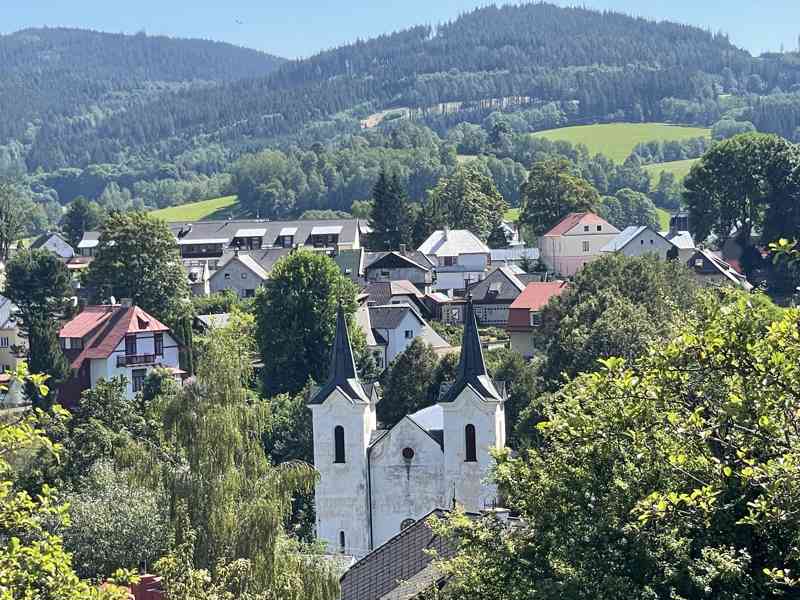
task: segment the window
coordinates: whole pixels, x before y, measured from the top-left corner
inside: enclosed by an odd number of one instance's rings
[[[586,225],[585,224],[583,228],[584,232],[588,232],[589,231],[589,227],[590,226]]]
[[[132,371],[132,385],[134,393],[140,392],[144,387],[144,383],[147,373],[147,369],[136,369]]]
[[[135,335],[129,335],[125,337],[125,354],[129,356],[137,354],[137,340]]]
[[[654,244],[654,240],[652,239],[650,239],[650,244],[652,245]]]
[[[224,275],[224,279],[229,280],[231,279],[231,274],[229,273],[225,273]]]
[[[456,265],[456,257],[452,256],[447,256],[443,257],[444,262],[444,266],[452,266]]]
[[[537,311],[530,311],[530,325],[534,327],[540,326],[542,321],[541,320],[541,312]]]
[[[343,553],[345,552],[346,542],[345,535],[344,531],[340,531],[339,534],[339,540],[340,552]]]
[[[406,519],[401,522],[400,530],[402,531],[414,524],[416,521],[413,519],[408,518],[410,519]]]
[[[465,428],[465,449],[466,451],[465,462],[477,462],[476,449],[476,433],[475,426],[469,423]]]
[[[640,240],[640,244],[643,245],[644,245],[644,240],[642,240],[644,239]]]
[[[405,330],[405,339],[413,339],[414,335],[412,330]]]
[[[405,447],[402,452],[402,455],[405,460],[412,460],[415,454],[414,450],[409,447]]]
[[[334,450],[335,452],[334,463],[345,463],[345,447],[344,428],[341,426],[336,426],[334,430]]]
[[[7,337],[0,337],[0,348],[8,348],[9,346],[9,338]]]
[[[583,252],[589,252],[590,250],[590,245],[589,241],[584,241],[583,240],[582,245]]]
[[[154,354],[157,356],[163,356],[164,352],[163,351],[163,333],[154,333]]]
[[[250,298],[255,297],[255,289],[245,289],[243,293],[245,298]]]
[[[390,272],[387,270],[381,270],[380,272],[380,276],[382,277],[389,278],[390,276]]]
[[[694,261],[695,267],[702,268],[704,265],[704,263],[703,259],[697,259]]]
[[[598,225],[597,224],[596,229],[598,232],[602,231],[602,225]]]
[[[243,272],[242,274],[241,272],[241,278],[243,279],[247,279],[247,273]]]

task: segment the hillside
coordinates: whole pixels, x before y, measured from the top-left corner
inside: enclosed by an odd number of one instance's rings
[[[679,141],[697,137],[707,137],[711,134],[707,128],[687,127],[658,123],[613,123],[568,127],[538,132],[533,135],[551,140],[563,140],[575,144],[581,144],[586,145],[591,154],[601,153],[618,162],[623,162],[631,153],[637,144],[656,140],[661,141]]]
[[[151,215],[168,222],[173,222],[207,220],[222,220],[227,218],[236,211],[237,201],[237,196],[227,196],[208,200],[188,203],[182,205],[151,211]]]
[[[199,134],[239,149],[259,148],[290,137],[304,141],[327,139],[337,133],[358,131],[361,118],[397,105],[424,112],[442,103],[460,102],[460,111],[480,119],[493,109],[492,99],[535,106],[543,102],[560,102],[573,119],[615,118],[629,113],[638,120],[659,121],[673,116],[674,104],[664,105],[665,97],[698,102],[712,99],[724,72],[731,85],[744,87],[754,69],[763,68],[763,86],[794,83],[731,44],[727,38],[694,27],[639,19],[619,14],[538,4],[477,9],[435,29],[426,25],[333,49],[305,60],[289,62],[271,74],[198,89],[188,89],[141,100],[101,119],[75,123],[63,117],[44,122],[27,155],[28,167],[56,168],[117,161],[123,156],[145,153],[169,157],[193,148]]]
[[[77,116],[85,118],[82,123],[68,122],[93,128],[126,105],[150,102],[156,98],[194,85],[227,82],[267,75],[283,63],[284,59],[225,43],[193,39],[176,39],[160,36],[114,34],[67,28],[25,29],[0,37],[0,144],[29,135],[31,126],[40,126],[45,115],[59,124]]]

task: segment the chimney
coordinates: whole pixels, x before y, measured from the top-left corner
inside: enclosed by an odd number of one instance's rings
[[[400,253],[405,256],[407,251],[407,247],[406,244],[402,243],[404,244],[400,244],[399,249],[400,249]]]
[[[449,234],[449,227],[447,226],[445,226],[443,230],[443,236],[445,240],[448,240]]]

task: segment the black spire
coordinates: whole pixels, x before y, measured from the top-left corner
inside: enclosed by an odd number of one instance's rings
[[[478,393],[486,399],[501,400],[502,398],[488,374],[484,359],[471,294],[467,300],[464,321],[464,327],[458,371],[456,380],[439,402],[452,402],[467,385],[471,385]]]
[[[340,303],[337,313],[336,333],[331,351],[331,359],[328,380],[309,402],[312,404],[321,404],[337,387],[352,400],[370,402],[358,378],[344,310]]]

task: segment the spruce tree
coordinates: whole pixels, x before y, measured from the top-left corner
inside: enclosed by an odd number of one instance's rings
[[[403,244],[408,244],[411,240],[411,231],[412,227],[410,206],[405,190],[397,174],[390,175],[382,171],[373,189],[373,203],[370,221],[370,225],[373,230],[370,240],[371,246],[377,250],[386,250],[397,249]]]

